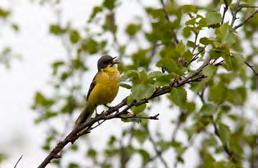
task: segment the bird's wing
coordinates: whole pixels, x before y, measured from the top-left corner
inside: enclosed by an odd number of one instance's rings
[[[96,74],[93,79],[90,85],[90,87],[87,94],[86,100],[88,100],[90,94],[94,87],[95,87],[96,83],[96,78],[97,74]]]

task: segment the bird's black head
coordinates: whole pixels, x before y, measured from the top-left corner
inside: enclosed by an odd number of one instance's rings
[[[101,71],[101,69],[106,68],[108,66],[113,66],[113,65],[118,63],[119,62],[114,59],[117,57],[112,57],[108,55],[105,55],[101,57],[98,61],[98,71]]]

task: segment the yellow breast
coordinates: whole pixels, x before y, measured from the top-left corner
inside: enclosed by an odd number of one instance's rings
[[[88,101],[93,103],[96,105],[111,103],[116,96],[118,92],[119,86],[119,82],[120,74],[116,67],[108,67],[97,73],[99,74],[96,77],[96,84],[89,97]]]

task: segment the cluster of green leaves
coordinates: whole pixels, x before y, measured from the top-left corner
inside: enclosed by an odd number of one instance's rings
[[[184,156],[187,150],[196,146],[195,141],[197,136],[201,140],[195,149],[199,154],[199,167],[242,167],[245,161],[248,165],[257,164],[254,160],[258,158],[257,149],[257,133],[253,132],[253,124],[257,121],[257,117],[253,119],[248,118],[249,114],[257,116],[257,109],[247,108],[250,94],[257,89],[257,76],[245,65],[245,61],[254,63],[257,52],[257,46],[255,42],[254,31],[257,26],[258,20],[257,16],[245,24],[242,29],[235,30],[236,21],[232,22],[233,16],[225,18],[219,9],[225,10],[225,1],[228,6],[227,15],[237,12],[238,16],[243,16],[239,23],[255,9],[247,8],[238,11],[240,4],[233,3],[229,0],[223,1],[212,1],[204,6],[192,5],[181,5],[176,1],[169,1],[165,3],[165,9],[157,6],[152,7],[139,4],[146,16],[136,16],[140,20],[145,20],[142,18],[148,16],[148,23],[143,23],[151,28],[146,30],[144,25],[136,21],[127,24],[122,31],[116,20],[117,10],[123,2],[119,2],[115,0],[104,0],[101,4],[94,7],[90,16],[82,29],[73,28],[72,21],[64,26],[58,23],[54,23],[49,26],[50,33],[62,41],[67,49],[67,59],[55,61],[52,65],[53,72],[51,81],[54,89],[54,94],[48,96],[41,92],[36,92],[33,107],[38,113],[37,123],[53,121],[59,117],[70,117],[70,123],[74,122],[71,116],[81,108],[80,102],[84,102],[83,97],[82,76],[88,69],[87,61],[89,56],[101,55],[112,50],[117,50],[121,63],[118,68],[123,74],[120,86],[129,90],[128,103],[151,97],[155,91],[176,81],[186,77],[194,71],[205,58],[210,57],[211,63],[203,68],[201,74],[205,76],[203,80],[189,83],[188,85],[173,89],[165,98],[171,107],[164,111],[159,111],[160,115],[177,110],[181,113],[175,118],[174,112],[168,120],[176,120],[166,131],[158,130],[154,136],[150,126],[155,123],[147,120],[136,123],[132,122],[130,127],[122,128],[122,137],[110,136],[104,148],[99,151],[90,146],[85,151],[87,159],[96,166],[103,167],[113,167],[118,164],[124,168],[136,155],[142,159],[141,167],[146,167],[150,164],[154,165],[160,156],[172,150],[175,154],[177,163],[183,164],[188,161]],[[162,99],[156,98],[148,103],[129,109],[137,115],[149,115],[153,106],[157,103],[166,105]],[[43,148],[47,152],[53,147],[54,143],[63,132],[58,131],[57,127],[51,126]],[[190,143],[184,143],[177,135],[177,131],[186,136]],[[128,37],[126,42],[120,42],[119,32],[123,32],[123,36]],[[69,163],[68,168],[80,167],[80,163]],[[240,2],[251,6],[255,4],[254,0]],[[242,47],[243,43],[251,45],[248,51]],[[165,160],[157,162],[167,168]],[[174,31],[181,41],[176,43]],[[72,151],[76,152],[80,147],[75,145]],[[91,29],[91,26],[96,26],[101,29]],[[62,164],[62,160],[58,160],[55,164]],[[134,50],[130,50],[131,45],[137,48]],[[150,142],[154,147],[146,147]],[[165,138],[167,134],[173,135],[169,138]],[[174,133],[170,130],[175,127]],[[146,43],[145,47],[140,43]],[[111,40],[106,38],[112,36]]]
[[[16,23],[12,22],[10,18],[11,14],[11,9],[7,9],[3,8],[0,5],[0,16],[1,28],[7,27],[8,28],[9,28],[15,32],[17,32],[19,31],[19,27]],[[7,45],[4,45],[0,47],[0,64],[6,66],[4,67],[9,68],[11,64],[11,60],[14,58],[18,58],[19,56],[18,54],[13,52],[11,47]],[[1,30],[0,28],[0,32],[1,34]]]

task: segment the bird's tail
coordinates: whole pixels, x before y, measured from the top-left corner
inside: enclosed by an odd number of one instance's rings
[[[87,103],[85,107],[81,113],[80,114],[75,123],[76,125],[77,126],[78,126],[82,124],[88,120],[91,116],[95,108],[95,106],[93,106]]]

